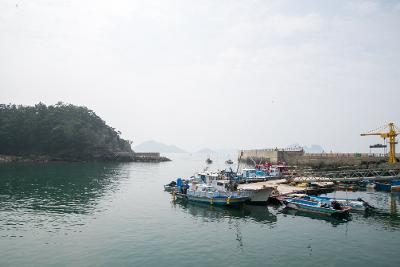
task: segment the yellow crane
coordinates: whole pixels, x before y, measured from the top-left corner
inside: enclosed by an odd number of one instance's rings
[[[395,145],[397,144],[396,140],[396,136],[400,134],[400,129],[393,123],[389,123],[378,128],[370,131],[366,133],[362,133],[361,136],[370,136],[372,135],[379,136],[384,139],[385,142],[388,137],[389,139],[389,158],[388,162],[389,164],[393,164],[397,162],[395,149]]]

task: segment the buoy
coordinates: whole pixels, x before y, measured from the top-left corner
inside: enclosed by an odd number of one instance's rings
[[[228,206],[230,203],[230,197],[228,197],[226,202]]]
[[[214,198],[211,198],[210,201],[210,203],[212,206],[214,202]]]

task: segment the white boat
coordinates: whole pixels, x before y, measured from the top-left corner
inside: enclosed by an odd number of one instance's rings
[[[245,202],[249,197],[240,193],[241,192],[218,191],[218,189],[211,185],[208,185],[203,183],[199,183],[199,184],[195,181],[193,181],[190,186],[188,190],[184,193],[172,193],[178,198],[190,201],[196,202],[207,203],[211,205],[224,205],[228,206],[233,205],[237,205]]]
[[[273,191],[276,188],[263,185],[264,186],[260,186],[256,184],[245,184],[239,185],[232,180],[228,180],[226,176],[221,175],[221,173],[213,172],[209,171],[205,171],[196,174],[189,179],[190,183],[188,191],[188,196],[199,189],[210,192],[214,190],[211,188],[213,188],[222,195],[231,196],[244,196],[248,198],[246,202],[254,204],[266,204]]]
[[[343,206],[350,206],[352,211],[365,211],[373,208],[372,206],[368,204],[369,203],[365,201],[360,198],[356,199],[352,199],[334,198],[319,196],[305,196],[304,199],[307,199],[317,201],[324,203],[329,203],[336,202],[342,205]]]
[[[218,191],[224,192],[228,192],[229,190],[233,190],[237,191],[242,195],[248,196],[248,202],[255,204],[266,204],[266,203],[271,195],[273,190],[276,188],[272,187],[266,187],[268,186],[257,187],[253,184],[254,185],[240,185],[239,187],[234,183],[228,180],[214,180],[210,183],[213,187],[217,188]]]

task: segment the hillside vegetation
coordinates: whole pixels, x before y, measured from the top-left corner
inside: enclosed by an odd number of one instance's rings
[[[52,160],[84,161],[99,160],[114,160],[114,159],[128,156],[133,153],[129,141],[120,138],[120,132],[109,126],[98,116],[91,110],[85,107],[66,104],[60,102],[55,105],[46,106],[45,104],[40,103],[34,106],[21,106],[0,104],[0,154],[23,156],[41,156],[48,157]]]

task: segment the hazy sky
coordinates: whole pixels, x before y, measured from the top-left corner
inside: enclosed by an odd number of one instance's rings
[[[153,139],[194,151],[202,147],[221,148],[250,148],[283,147],[296,142],[303,144],[320,144],[328,151],[368,151],[368,144],[380,142],[378,137],[359,137],[360,132],[375,128],[391,120],[400,125],[400,1],[321,1],[285,1],[185,0],[179,1],[85,0],[0,0],[0,102],[30,105],[41,101],[47,104],[54,104],[59,101],[86,106],[92,109],[110,125],[122,131],[124,138],[133,140],[134,144]]]

